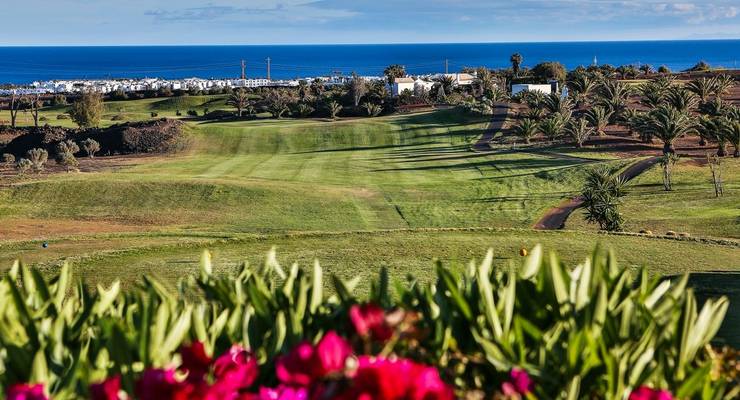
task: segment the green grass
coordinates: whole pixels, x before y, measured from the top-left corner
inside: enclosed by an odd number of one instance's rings
[[[723,197],[715,198],[710,169],[707,165],[699,165],[691,160],[682,160],[674,167],[673,178],[673,191],[665,192],[662,181],[662,167],[657,165],[630,182],[628,186],[628,193],[624,200],[621,210],[626,220],[626,229],[631,231],[650,230],[657,234],[662,234],[668,231],[685,232],[698,236],[740,238],[740,160],[729,157],[723,159],[722,170],[725,192]],[[587,230],[595,228],[586,224],[583,220],[583,213],[575,213],[565,226],[569,229]]]
[[[276,246],[279,261],[286,266],[296,262],[305,268],[318,258],[327,272],[346,278],[376,274],[381,266],[387,266],[394,278],[403,279],[409,272],[423,279],[431,274],[435,257],[456,268],[463,268],[470,260],[482,258],[488,248],[494,248],[497,267],[506,268],[510,260],[519,261],[519,248],[530,248],[539,242],[549,250],[557,250],[567,264],[576,265],[598,244],[615,251],[624,266],[648,266],[651,273],[676,274],[691,271],[740,270],[740,248],[694,242],[623,236],[612,236],[566,231],[541,232],[524,230],[458,231],[417,231],[398,231],[255,236],[246,235],[208,239],[197,235],[181,237],[167,235],[119,236],[62,240],[50,243],[49,249],[42,249],[39,242],[23,242],[5,245],[0,260],[0,265],[7,268],[14,257],[30,258],[29,262],[45,266],[45,270],[54,270],[64,259],[70,262],[78,276],[84,276],[92,283],[107,284],[119,278],[128,286],[136,282],[145,274],[153,275],[170,284],[197,271],[201,249],[211,249],[217,272],[234,271],[243,262],[259,266],[270,247]]]

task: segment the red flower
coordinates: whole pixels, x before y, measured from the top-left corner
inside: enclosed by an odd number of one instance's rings
[[[357,333],[364,338],[372,337],[375,340],[383,342],[388,340],[392,336],[393,331],[386,321],[384,310],[376,304],[369,303],[362,305],[354,305],[350,308],[349,315],[351,321]]]
[[[330,330],[315,347],[307,342],[303,342],[298,345],[287,355],[278,358],[276,364],[276,373],[278,378],[282,383],[290,385],[308,386],[317,379],[323,378],[331,374],[341,372],[345,369],[346,361],[352,352],[349,343],[335,332]]]
[[[16,384],[11,386],[7,389],[6,396],[6,400],[48,400],[44,392],[44,386],[40,384],[33,385],[29,384]]]
[[[175,371],[171,369],[166,370],[162,369],[150,369],[145,371],[137,383],[135,391],[136,395],[139,400],[182,400],[191,399],[198,388],[194,385],[176,380],[175,375]]]
[[[202,342],[194,342],[189,346],[183,346],[180,350],[180,354],[182,358],[182,362],[181,369],[188,373],[187,381],[196,382],[202,381],[209,370],[213,359],[206,354],[204,346]]]
[[[256,359],[245,349],[237,345],[233,345],[228,351],[217,359],[214,364],[214,373],[216,380],[215,386],[219,386],[223,388],[230,388],[236,391],[249,388],[254,382],[258,375],[258,365]]]
[[[121,380],[120,376],[113,376],[99,383],[90,385],[89,391],[91,400],[119,400],[119,393],[121,389]]]
[[[455,397],[452,389],[445,383],[441,379],[438,372],[435,368],[418,364],[406,359],[391,360],[383,358],[375,358],[361,355],[358,360],[358,367],[354,374],[353,381],[350,389],[340,397],[348,399],[366,398],[371,399],[394,400],[451,400]]]
[[[294,387],[281,385],[275,388],[268,388],[264,387],[260,388],[259,393],[244,396],[241,400],[309,400],[309,394],[308,389],[301,387]]]
[[[637,389],[631,392],[629,396],[629,400],[673,400],[673,396],[669,391],[665,390],[654,389],[644,386],[642,386]]]

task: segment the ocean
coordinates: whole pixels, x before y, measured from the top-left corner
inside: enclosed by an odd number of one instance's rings
[[[558,61],[570,68],[594,63],[618,65],[635,64],[665,65],[675,71],[687,69],[702,59],[713,66],[737,68],[740,60],[740,40],[696,40],[692,41],[635,41],[587,42],[426,44],[294,45],[207,46],[123,46],[101,47],[0,47],[0,83],[24,84],[40,80],[70,79],[131,78],[151,77],[173,79],[193,77],[208,78],[238,78],[241,73],[240,61],[245,60],[247,77],[265,77],[267,73],[267,58],[271,58],[271,79],[282,79],[339,74],[381,75],[384,68],[391,63],[405,65],[409,74],[419,74],[443,72],[447,61],[450,73],[467,66],[508,67],[510,55],[517,52],[523,55],[525,66],[532,66],[543,61]]]

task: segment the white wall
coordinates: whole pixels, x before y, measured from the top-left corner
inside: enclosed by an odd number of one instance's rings
[[[513,84],[512,87],[512,95],[515,95],[521,92],[526,91],[539,91],[545,94],[549,94],[552,92],[552,88],[550,84]]]

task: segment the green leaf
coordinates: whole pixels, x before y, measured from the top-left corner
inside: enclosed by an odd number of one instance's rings
[[[527,280],[532,278],[536,276],[540,269],[542,262],[542,257],[543,253],[542,246],[538,244],[533,248],[528,256],[525,261],[520,273],[521,278]]]
[[[323,301],[323,271],[318,261],[319,260],[315,260],[313,269],[312,278],[311,293],[310,306],[309,306],[311,314],[315,314]]]

